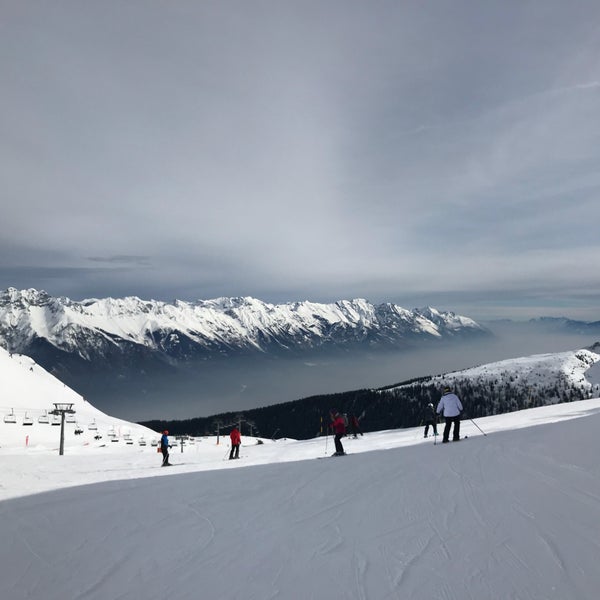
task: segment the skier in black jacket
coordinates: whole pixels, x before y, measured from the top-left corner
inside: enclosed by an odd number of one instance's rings
[[[428,436],[429,427],[431,426],[433,430],[433,434],[436,436],[438,435],[437,428],[437,414],[433,404],[429,403],[425,409],[423,415],[423,421],[425,424],[424,437],[427,438]]]

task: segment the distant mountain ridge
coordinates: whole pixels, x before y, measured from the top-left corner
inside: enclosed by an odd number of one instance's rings
[[[396,347],[419,340],[482,336],[487,334],[486,329],[470,318],[430,308],[408,310],[391,303],[374,305],[363,299],[343,300],[328,305],[305,301],[274,305],[249,297],[200,300],[193,302],[175,301],[171,303],[141,299],[136,297],[93,299],[78,302],[62,297],[53,297],[42,291],[8,289],[0,293],[0,344],[11,351],[27,353],[42,341],[64,353],[77,355],[85,361],[131,353],[135,347],[136,354],[153,355],[169,362],[250,353],[291,353],[324,348],[347,348],[352,346],[383,347]]]

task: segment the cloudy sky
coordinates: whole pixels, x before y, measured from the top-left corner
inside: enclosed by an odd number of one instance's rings
[[[600,4],[595,0],[478,1],[232,0],[105,0],[101,2],[0,0],[0,289],[33,287],[75,299],[129,295],[165,300],[250,295],[272,302],[363,297],[375,302],[392,301],[409,308],[427,304],[475,317],[560,315],[600,320]]]

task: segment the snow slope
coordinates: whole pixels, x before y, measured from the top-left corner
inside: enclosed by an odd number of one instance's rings
[[[139,446],[140,439],[149,444],[158,437],[156,433],[145,427],[106,415],[87,402],[83,397],[65,385],[34,362],[31,358],[17,354],[10,354],[0,347],[0,376],[2,381],[0,389],[0,450],[25,448],[42,450],[58,448],[60,437],[60,427],[52,425],[53,417],[49,414],[54,408],[54,403],[71,403],[75,414],[71,417],[74,422],[65,422],[65,447],[67,451],[71,448],[111,445]],[[32,425],[23,425],[25,418],[31,419]],[[73,434],[77,428],[83,432],[78,435]],[[10,423],[11,416],[14,416],[15,423]],[[94,439],[97,435],[102,436],[101,440]]]
[[[184,465],[161,470],[157,456],[140,451],[103,454],[99,448],[85,454],[15,453],[0,455],[4,501],[0,502],[0,598],[13,600],[213,598],[238,600],[289,599],[406,599],[416,600],[553,599],[595,599],[600,585],[600,477],[599,454],[600,400],[595,399],[479,419],[476,423],[489,434],[484,436],[467,420],[463,426],[470,439],[442,446],[422,437],[422,429],[381,432],[344,440],[349,457],[311,460],[325,455],[326,439],[257,443],[244,437],[241,461],[222,461],[227,448],[208,439],[174,454],[171,462],[186,461]],[[62,488],[44,493],[24,495],[50,488]],[[71,487],[96,480],[104,483]]]

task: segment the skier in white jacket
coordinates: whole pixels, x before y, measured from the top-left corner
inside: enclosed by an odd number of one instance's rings
[[[448,443],[450,430],[452,423],[454,423],[453,436],[453,441],[458,441],[460,438],[460,415],[463,409],[462,403],[456,394],[455,395],[449,387],[444,388],[442,397],[439,402],[437,407],[436,412],[443,415],[445,419],[445,424],[442,443]]]

